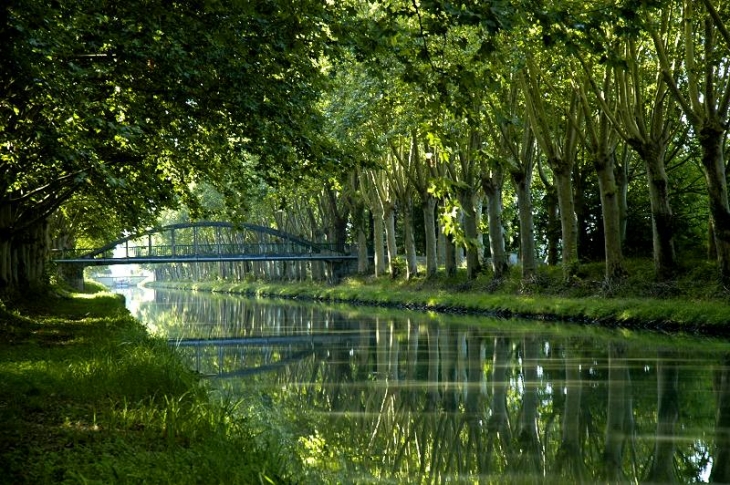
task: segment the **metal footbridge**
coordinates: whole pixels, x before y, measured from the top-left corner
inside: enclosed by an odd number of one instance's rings
[[[314,261],[337,262],[357,259],[356,251],[344,245],[315,243],[286,232],[255,224],[206,221],[168,225],[118,239],[100,248],[88,249],[60,250],[54,253],[55,263],[84,266],[130,264],[146,264],[210,262],[265,261]]]

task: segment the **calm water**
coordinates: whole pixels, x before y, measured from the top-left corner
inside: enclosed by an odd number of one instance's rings
[[[387,313],[370,309],[351,309],[190,293],[127,290],[128,306],[153,332],[175,340],[179,351],[197,371],[211,379],[216,392],[245,397],[242,411],[260,416],[270,437],[301,456],[300,472],[335,483],[659,483],[730,482],[730,345],[724,341],[607,330],[599,328],[479,317],[459,318],[411,312]]]

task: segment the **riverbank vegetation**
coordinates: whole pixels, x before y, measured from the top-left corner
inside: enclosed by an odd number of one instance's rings
[[[150,286],[299,299],[312,299],[333,302],[340,301],[352,303],[457,313],[486,313],[504,316],[517,316],[535,319],[561,320],[618,327],[724,335],[728,335],[727,323],[730,319],[727,289],[717,282],[710,263],[700,261],[685,277],[659,283],[653,278],[650,260],[631,260],[627,262],[632,276],[609,288],[602,277],[603,265],[599,263],[582,265],[581,273],[568,282],[563,281],[561,268],[540,266],[533,281],[525,282],[518,269],[508,272],[499,283],[487,273],[470,280],[463,269],[451,277],[442,273],[432,278],[417,278],[377,279],[370,276],[351,277],[335,285],[311,282],[241,281],[222,280],[200,281],[151,281]]]
[[[293,483],[296,463],[278,451],[283,445],[278,438],[267,441],[267,431],[254,413],[238,411],[238,402],[209,396],[208,390],[169,347],[166,341],[149,337],[142,325],[128,314],[119,296],[108,293],[76,294],[61,292],[51,299],[44,297],[18,302],[13,309],[0,308],[0,436],[0,484],[24,484],[75,483],[83,484],[200,483]]]

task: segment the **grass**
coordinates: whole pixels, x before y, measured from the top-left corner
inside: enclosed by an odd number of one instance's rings
[[[109,293],[75,294],[62,291],[51,297],[39,297],[0,307],[0,484],[42,484],[61,483],[98,484],[155,483],[283,483],[295,481],[290,464],[274,451],[252,416],[236,412],[237,403],[226,399],[213,400],[196,375],[186,367],[164,341],[149,337],[142,325],[128,314],[120,297]]]
[[[535,278],[528,282],[522,281],[517,268],[499,282],[486,273],[471,281],[467,281],[462,271],[453,276],[440,274],[433,278],[416,277],[411,280],[364,277],[349,278],[336,285],[307,282],[290,283],[213,281],[209,282],[156,282],[155,285],[196,290],[327,301],[464,313],[490,313],[505,316],[561,320],[645,329],[721,335],[730,335],[730,291],[717,282],[715,265],[702,261],[689,262],[681,277],[669,281],[655,282],[651,261],[631,260],[627,262],[628,277],[609,286],[603,282],[603,264],[585,264],[570,281],[564,282],[560,268],[544,266],[540,268]]]

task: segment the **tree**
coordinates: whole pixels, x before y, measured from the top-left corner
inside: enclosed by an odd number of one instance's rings
[[[553,181],[559,209],[562,243],[561,249],[563,274],[564,279],[568,280],[578,268],[578,232],[573,189],[572,173],[576,155],[577,142],[579,138],[576,131],[579,125],[578,96],[572,89],[566,92],[557,85],[565,78],[565,74],[561,72],[557,75],[543,75],[544,70],[554,74],[555,70],[551,64],[539,69],[534,58],[527,60],[526,68],[519,80],[523,83],[528,116],[537,142],[545,156],[553,175]],[[542,91],[539,86],[548,86]]]
[[[398,206],[403,217],[403,224],[404,233],[403,242],[406,258],[406,279],[410,279],[418,274],[413,223],[413,201],[415,189],[412,182],[416,166],[422,163],[418,154],[417,140],[414,135],[409,138],[400,137],[399,147],[391,140],[389,144],[393,158],[393,162],[389,168],[390,180],[394,187],[398,202]],[[405,146],[409,146],[408,153],[405,153]]]
[[[503,198],[504,170],[503,165],[493,160],[482,165],[481,170],[481,185],[488,202],[488,230],[491,257],[491,261],[494,279],[498,281],[505,276],[509,269],[508,264],[508,257],[505,246],[503,219]]]
[[[622,278],[625,274],[623,259],[621,232],[621,220],[619,208],[619,189],[616,178],[616,153],[617,135],[604,112],[596,109],[594,104],[590,102],[582,83],[576,82],[574,87],[578,95],[584,113],[585,129],[583,140],[588,151],[588,155],[598,176],[598,182],[603,220],[603,225],[605,256],[605,280],[607,284],[611,284]],[[601,93],[608,93],[615,89],[609,72],[604,70],[602,74]],[[587,73],[592,70],[587,68]]]
[[[328,160],[324,141],[318,133],[316,102],[325,75],[318,63],[330,44],[337,8],[314,2],[293,6],[286,2],[243,3],[232,6],[127,2],[122,5],[85,1],[51,5],[32,0],[6,2],[0,10],[0,32],[7,47],[0,55],[0,109],[2,116],[0,174],[0,287],[9,288],[38,283],[43,272],[34,266],[45,259],[24,248],[42,244],[44,227],[50,215],[77,193],[116,207],[124,230],[142,227],[160,210],[183,202],[195,207],[189,184],[203,179],[243,193],[255,177],[275,181],[295,175],[293,169],[304,159],[312,168]]]
[[[614,88],[604,91],[606,84],[594,81],[593,73],[589,70],[585,59],[581,54],[577,54],[587,75],[597,103],[620,137],[634,149],[644,163],[647,175],[652,218],[653,248],[656,275],[658,279],[666,279],[674,273],[677,264],[674,243],[675,224],[672,210],[669,202],[668,179],[665,162],[668,148],[680,124],[675,102],[668,94],[668,88],[661,80],[661,73],[655,58],[647,52],[646,40],[632,32],[628,35],[621,36],[622,23],[617,22],[615,29],[620,33],[610,32],[604,35],[604,43],[616,47],[605,52],[606,75],[613,78]],[[662,13],[663,19],[660,23],[662,29],[661,38],[669,37],[667,13]]]
[[[730,102],[730,79],[726,67],[726,57],[720,49],[717,38],[718,34],[727,42],[726,28],[712,16],[713,8],[705,9],[707,2],[698,3],[685,0],[680,5],[680,19],[655,16],[646,19],[645,26],[651,37],[659,60],[662,78],[690,124],[702,150],[701,160],[708,192],[713,236],[719,270],[719,277],[725,283],[730,282],[730,206],[728,200],[727,177],[723,146],[727,130]],[[663,25],[668,21],[679,34],[675,46],[669,43],[670,39],[661,37]],[[682,63],[672,62],[674,49],[681,55]]]
[[[520,73],[505,74],[504,82],[496,92],[496,100],[490,103],[492,114],[491,124],[498,129],[491,131],[494,138],[493,146],[497,147],[500,159],[509,174],[516,193],[520,231],[520,248],[523,280],[529,280],[535,277],[537,266],[535,251],[535,238],[531,187],[536,155],[536,150],[534,133],[527,116],[518,78]]]
[[[425,236],[426,276],[430,278],[435,276],[438,268],[437,249],[437,230],[435,212],[438,202],[431,189],[432,180],[436,177],[437,173],[434,158],[434,154],[431,150],[428,144],[425,144],[423,155],[424,158],[423,163],[417,163],[415,167],[415,171],[412,176],[412,182],[420,197],[422,213],[423,213]],[[417,151],[415,155],[417,160],[420,160],[421,153]],[[419,145],[417,142],[414,147],[418,149]],[[418,140],[418,133],[413,136]]]

